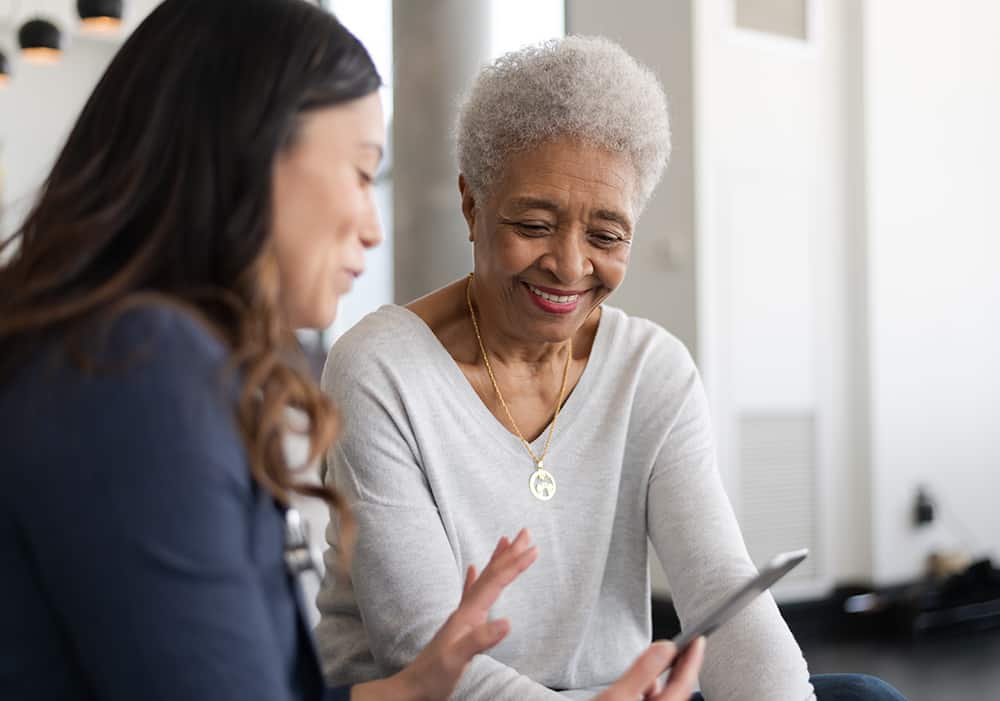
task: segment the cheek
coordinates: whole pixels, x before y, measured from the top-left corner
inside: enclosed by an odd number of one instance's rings
[[[610,251],[595,262],[595,272],[605,286],[611,289],[617,288],[623,281],[626,274],[631,253],[631,247],[626,247],[621,251]]]
[[[514,232],[501,229],[489,232],[488,244],[485,248],[486,256],[490,266],[503,272],[513,274],[519,274],[534,264],[547,251],[541,239],[537,240],[528,239],[518,235]]]
[[[328,246],[323,249],[304,250],[302,255],[287,258],[282,266],[281,283],[283,307],[294,327],[324,328],[333,322],[341,295],[340,256]]]
[[[295,222],[296,228],[275,232],[275,255],[283,307],[291,322],[297,327],[324,326],[330,324],[340,294],[336,288],[339,263],[342,257],[343,238],[333,226],[320,221],[300,217]]]

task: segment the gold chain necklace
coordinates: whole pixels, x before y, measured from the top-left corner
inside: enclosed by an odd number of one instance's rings
[[[566,389],[569,369],[572,357],[572,337],[568,342],[567,356],[563,372],[562,382],[552,421],[541,456],[536,455],[520,430],[505,401],[497,382],[484,345],[472,303],[471,290],[473,276],[470,272],[466,287],[466,299],[469,312],[484,363],[493,388],[512,427],[536,466],[535,470],[529,479],[529,489],[538,500],[547,501],[554,496],[556,489],[555,477],[544,466],[544,459],[548,452],[555,429]]]

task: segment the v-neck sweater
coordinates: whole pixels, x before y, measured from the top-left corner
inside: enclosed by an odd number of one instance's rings
[[[718,473],[706,398],[695,366],[684,345],[661,327],[605,304],[585,370],[563,406],[545,463],[558,485],[553,499],[541,502],[528,488],[535,466],[521,442],[486,407],[446,348],[418,316],[401,306],[383,306],[341,337],[329,353],[322,384],[342,413],[341,440],[326,458],[327,478],[351,500],[358,525],[350,585],[329,577],[317,599],[322,618],[316,632],[325,673],[330,682],[355,683],[393,673],[411,661],[459,603],[465,568],[486,565],[499,537],[527,526],[540,550],[539,560],[505,591],[490,613],[512,622],[511,634],[487,655],[477,656],[465,671],[453,699],[527,701],[562,698],[589,698],[620,676],[651,641],[648,546],[651,542],[664,566],[682,625],[691,624],[756,572]],[[768,593],[710,637],[700,684],[708,699],[801,701],[813,697],[804,658]],[[334,573],[339,552],[332,546],[325,557]],[[537,455],[544,446],[547,427],[532,444]],[[336,543],[334,523],[327,540]]]

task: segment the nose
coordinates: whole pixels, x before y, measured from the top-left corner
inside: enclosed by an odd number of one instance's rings
[[[559,232],[554,236],[549,237],[549,248],[540,261],[540,267],[550,273],[561,283],[568,285],[579,281],[593,274],[594,269],[585,238],[585,232],[568,229]]]
[[[376,247],[383,242],[384,236],[377,210],[373,199],[369,198],[369,202],[367,211],[361,223],[359,234],[360,240],[364,248],[369,249]]]

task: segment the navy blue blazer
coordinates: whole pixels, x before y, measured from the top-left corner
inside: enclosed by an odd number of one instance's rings
[[[105,367],[86,374],[70,363],[58,342],[0,385],[0,693],[4,701],[51,699],[274,701],[349,698],[349,689],[325,689],[311,641],[283,556],[284,518],[280,506],[252,480],[233,412],[235,392],[225,386],[226,354],[222,345],[198,323],[181,312],[158,306],[128,312],[93,349]]]

